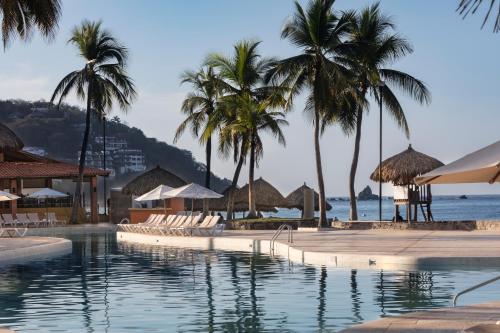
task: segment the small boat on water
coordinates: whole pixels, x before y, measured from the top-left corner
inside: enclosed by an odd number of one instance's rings
[[[459,199],[464,200],[464,199],[468,199],[469,198],[465,195],[461,195],[459,198]]]

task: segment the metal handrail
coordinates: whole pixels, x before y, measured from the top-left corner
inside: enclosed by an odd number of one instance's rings
[[[287,229],[288,231],[288,243],[293,243],[293,229],[291,225],[287,224],[282,224],[276,231],[270,241],[270,254],[273,255],[274,253],[274,245],[276,240],[284,229]]]
[[[493,278],[478,284],[464,290],[456,294],[453,299],[453,305],[455,308],[458,298],[462,295],[475,290],[489,284],[494,282],[498,280],[500,280],[500,276],[496,276],[498,277]]]

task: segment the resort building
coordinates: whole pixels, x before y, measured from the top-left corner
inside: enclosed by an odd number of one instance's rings
[[[127,142],[124,138],[112,137],[106,137],[106,170],[110,171],[110,176],[113,177],[117,174],[123,174],[137,172],[142,172],[146,170],[146,160],[142,150],[138,149],[129,149]],[[95,138],[95,145],[89,145],[86,154],[86,165],[98,168],[103,168],[104,154],[104,139],[101,135]],[[80,155],[80,152],[77,153],[77,159]]]
[[[15,216],[17,212],[45,212],[46,206],[24,197],[30,193],[43,188],[51,188],[56,181],[66,181],[71,189],[78,176],[78,165],[63,162],[33,154],[22,150],[24,145],[20,138],[6,126],[0,124],[0,189],[18,195],[22,199],[2,203],[0,212],[13,214]],[[82,209],[79,214],[79,220],[97,223],[99,219],[98,212],[98,193],[97,189],[98,177],[108,177],[108,172],[98,168],[88,167],[84,170],[84,190],[86,186],[90,202],[86,210],[86,201],[82,202]],[[72,200],[71,192],[68,199],[58,202],[56,207],[50,208],[59,216],[68,218],[71,212]]]

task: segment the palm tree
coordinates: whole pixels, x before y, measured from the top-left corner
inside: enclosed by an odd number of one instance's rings
[[[479,8],[483,4],[483,0],[459,0],[459,4],[457,10],[465,19],[469,13],[475,14]],[[481,28],[483,28],[488,20],[492,12],[493,8],[497,2],[496,0],[489,0],[489,4],[488,9],[483,20]],[[493,32],[496,33],[500,31],[500,3],[498,3],[494,25]]]
[[[80,203],[84,168],[92,114],[102,117],[107,111],[111,110],[116,101],[121,110],[127,110],[136,93],[132,80],[126,73],[126,62],[128,55],[128,50],[116,40],[109,31],[101,28],[101,22],[83,21],[80,26],[75,27],[72,32],[72,36],[68,42],[76,46],[85,62],[84,67],[74,71],[65,76],[57,86],[51,98],[51,103],[58,99],[59,106],[69,93],[74,90],[78,98],[86,102],[86,117],[84,134],[80,153],[79,166],[79,175],[76,185],[71,219],[71,223],[76,223],[78,210]]]
[[[227,126],[236,120],[238,109],[234,106],[244,100],[250,98],[257,102],[267,101],[269,108],[280,107],[286,108],[286,102],[282,96],[287,90],[277,86],[264,84],[263,77],[275,60],[270,58],[263,58],[258,52],[259,41],[242,40],[236,43],[234,47],[234,52],[232,56],[228,57],[218,54],[212,54],[207,57],[207,64],[217,69],[220,77],[220,87],[224,93],[224,97],[220,99],[220,110],[214,118],[213,128],[219,124],[226,124],[220,126]],[[236,132],[224,131],[219,140],[219,151],[227,156],[232,149],[234,160],[237,164],[231,186],[228,195],[228,219],[232,216],[233,193],[237,185],[241,169],[250,146],[250,142]]]
[[[324,116],[332,110],[332,95],[336,84],[342,81],[345,73],[342,67],[333,60],[336,48],[343,44],[342,38],[347,34],[352,13],[344,13],[339,16],[332,9],[335,0],[312,0],[305,10],[298,2],[294,2],[296,9],[294,15],[285,25],[281,34],[282,38],[288,39],[301,50],[301,54],[276,62],[267,75],[267,80],[277,82],[291,89],[292,96],[307,89],[308,95],[305,111],[312,113],[312,119],[314,130],[314,142],[316,169],[320,200],[319,204],[320,210],[319,227],[326,227],[326,209],[325,192],[320,149],[320,134]]]
[[[210,119],[216,108],[216,104],[221,92],[218,82],[220,82],[212,67],[201,68],[198,72],[186,71],[182,76],[182,83],[189,83],[193,88],[193,92],[189,93],[183,102],[181,110],[188,116],[178,127],[175,135],[174,142],[176,142],[188,126],[190,127],[193,135],[197,137],[201,134],[200,130],[206,132]],[[207,135],[200,136],[200,144],[205,144],[206,158],[206,166],[205,187],[210,188],[211,168],[212,131],[209,131]]]
[[[261,137],[261,132],[267,132],[273,135],[281,144],[285,145],[285,139],[280,127],[289,123],[284,119],[285,115],[283,112],[275,111],[268,111],[272,104],[271,100],[258,101],[247,94],[233,100],[234,104],[233,107],[236,111],[236,118],[220,130],[224,133],[226,132],[230,135],[238,134],[242,139],[243,145],[248,146],[249,160],[249,211],[248,218],[255,218],[257,215],[255,200],[254,181],[255,168],[263,154],[263,143]]]
[[[389,18],[381,14],[378,3],[364,9],[352,18],[351,29],[346,43],[337,50],[341,55],[337,56],[337,60],[345,65],[354,76],[355,85],[359,91],[363,100],[369,92],[379,102],[379,91],[381,91],[386,110],[403,130],[409,137],[409,128],[401,105],[393,91],[394,88],[398,89],[421,104],[430,102],[430,93],[423,82],[406,73],[387,68],[388,65],[412,52],[412,49],[407,40],[394,33],[395,26]],[[368,109],[367,105],[359,105],[357,109],[354,152],[350,171],[349,184],[350,206],[350,220],[358,220],[355,187],[355,179],[359,156],[363,114]],[[386,83],[379,89],[379,84],[382,80]]]
[[[42,35],[49,39],[53,38],[57,29],[61,11],[61,7],[60,0],[4,0],[0,2],[0,14],[2,18],[2,38],[4,49],[6,48],[11,40],[18,36],[23,40],[28,40],[32,35],[34,28],[37,28]]]

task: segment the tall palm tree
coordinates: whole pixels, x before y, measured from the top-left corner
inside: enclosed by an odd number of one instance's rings
[[[248,145],[249,161],[249,209],[248,218],[253,218],[257,217],[256,205],[254,187],[254,182],[255,168],[263,154],[263,143],[261,137],[261,132],[267,132],[274,136],[281,144],[285,145],[285,139],[281,127],[289,123],[284,119],[285,115],[283,112],[267,110],[271,107],[272,102],[268,100],[258,101],[247,94],[233,100],[234,104],[233,106],[236,111],[236,118],[220,131],[227,132],[231,135],[238,133],[245,145]]]
[[[393,62],[411,53],[412,49],[409,42],[394,32],[395,26],[389,17],[384,16],[380,11],[378,3],[364,9],[352,18],[350,31],[346,43],[338,49],[337,61],[343,63],[353,75],[355,85],[361,94],[361,98],[366,99],[368,92],[379,102],[379,91],[382,91],[382,99],[385,104],[385,109],[403,130],[409,137],[409,129],[402,106],[392,89],[398,89],[421,104],[430,102],[430,93],[423,82],[406,73],[388,68]],[[363,113],[368,110],[368,104],[359,105],[357,109],[354,152],[350,171],[349,184],[350,206],[350,220],[358,220],[355,187],[355,179],[360,151],[360,147]],[[379,88],[380,81],[385,81],[385,85]]]
[[[470,14],[475,14],[480,7],[484,3],[483,0],[459,0],[457,11],[465,18]],[[497,7],[495,13],[496,14],[494,22],[493,32],[496,33],[500,31],[500,3],[497,3],[497,0],[489,0],[488,9],[483,20],[481,28],[483,28],[488,20],[496,3]]]
[[[224,91],[224,96],[220,101],[220,112],[215,118],[214,124],[221,123],[227,125],[236,120],[237,116],[235,105],[244,100],[249,98],[259,102],[266,100],[270,108],[279,107],[286,108],[286,102],[283,97],[286,90],[284,88],[272,85],[265,85],[263,79],[265,74],[275,59],[262,57],[258,52],[259,41],[242,40],[235,44],[233,55],[229,57],[218,54],[212,54],[207,57],[207,64],[217,69],[221,80],[220,87]],[[233,157],[237,164],[231,186],[228,195],[228,219],[232,216],[233,193],[237,185],[241,169],[251,143],[236,132],[225,131],[219,141],[219,151],[227,155],[232,147]]]
[[[301,50],[301,54],[276,62],[267,74],[267,81],[278,82],[291,89],[292,96],[306,90],[308,95],[305,111],[312,113],[312,119],[314,130],[314,142],[316,169],[320,200],[319,204],[320,210],[319,227],[326,227],[326,201],[320,147],[320,135],[324,115],[332,109],[332,94],[336,84],[343,80],[345,74],[343,68],[337,64],[332,56],[337,48],[343,43],[342,39],[347,34],[352,13],[344,13],[339,16],[332,9],[335,0],[312,0],[305,10],[299,3],[295,1],[295,12],[290,20],[284,26],[281,35]]]
[[[76,184],[71,219],[71,223],[76,223],[78,210],[80,203],[84,168],[90,129],[91,115],[94,114],[101,117],[114,106],[116,101],[121,110],[127,110],[130,106],[131,101],[135,98],[136,92],[131,78],[127,75],[126,64],[128,53],[127,49],[117,41],[111,33],[101,27],[101,22],[84,21],[72,30],[72,36],[68,42],[76,46],[85,62],[83,68],[74,71],[66,75],[57,86],[51,98],[51,103],[58,99],[59,106],[71,91],[75,91],[78,98],[86,102],[86,114],[85,127],[79,159],[79,176]]]
[[[206,131],[210,119],[216,108],[217,101],[221,93],[219,86],[219,80],[212,67],[201,68],[198,72],[186,71],[182,76],[182,83],[190,83],[194,91],[188,94],[183,102],[181,110],[187,115],[186,119],[181,123],[177,129],[174,140],[175,143],[186,129],[190,126],[192,134],[196,137],[200,136],[200,144],[205,144],[206,160],[206,164],[205,187],[210,188],[211,171],[212,131],[208,131],[208,135],[200,135]]]
[[[2,0],[0,3],[0,15],[2,19],[2,40],[4,49],[8,46],[9,42],[16,37],[18,37],[23,40],[28,40],[31,36],[35,28],[45,37],[50,39],[54,37],[58,24],[61,12],[61,7],[60,0]]]

